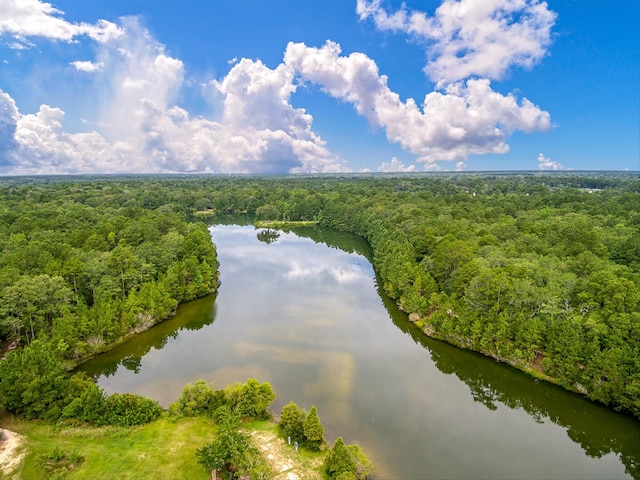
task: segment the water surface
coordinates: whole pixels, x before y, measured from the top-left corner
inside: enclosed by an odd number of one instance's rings
[[[312,227],[293,233],[261,231],[250,226],[218,225],[210,229],[219,254],[222,285],[217,295],[181,306],[176,317],[83,365],[107,392],[133,392],[151,396],[166,406],[178,397],[185,383],[203,379],[221,386],[251,377],[270,382],[278,394],[272,410],[277,413],[290,399],[307,409],[316,404],[329,441],[341,434],[347,443],[358,442],[376,465],[376,478],[484,478],[488,479],[547,478],[640,478],[640,421],[617,413],[483,357],[427,338],[420,334],[378,289],[365,242],[356,237]]]

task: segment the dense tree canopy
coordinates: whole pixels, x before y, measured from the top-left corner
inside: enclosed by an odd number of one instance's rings
[[[182,216],[167,210],[121,205],[108,193],[113,185],[91,185],[91,190],[102,193],[88,199],[84,193],[88,186],[56,184],[43,188],[27,184],[19,189],[3,185],[0,192],[0,338],[25,345],[37,338],[48,339],[58,346],[64,358],[74,361],[103,350],[123,336],[140,331],[173,314],[178,304],[216,291],[218,279],[216,253],[205,224],[186,222]]]
[[[640,181],[635,174],[551,174],[455,174],[380,176],[260,177],[166,177],[27,179],[5,179],[0,185],[0,334],[6,342],[18,340],[24,345],[39,339],[50,341],[58,355],[71,360],[99,351],[111,342],[170,314],[178,303],[208,293],[217,285],[217,258],[204,224],[187,222],[191,215],[203,210],[208,214],[257,216],[275,220],[317,220],[320,225],[358,234],[369,242],[380,284],[424,333],[485,354],[640,417]]]

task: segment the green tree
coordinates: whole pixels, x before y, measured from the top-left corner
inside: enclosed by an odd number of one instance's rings
[[[308,446],[313,449],[319,449],[324,442],[324,429],[318,416],[317,410],[316,406],[312,406],[303,423],[303,432]]]
[[[184,387],[180,398],[171,404],[169,408],[169,414],[173,417],[177,418],[184,417],[190,417],[202,415],[212,415],[215,410],[224,405],[224,395],[222,391],[215,391],[212,384],[208,384],[203,380],[197,380],[194,385],[188,384]]]
[[[69,401],[63,409],[61,414],[61,418],[75,419],[95,425],[99,425],[103,424],[105,419],[106,395],[93,381],[82,374],[76,374],[70,378],[68,388]]]
[[[217,435],[215,440],[196,450],[196,456],[197,462],[207,470],[212,473],[212,477],[216,478],[216,472],[224,470],[229,471],[233,470],[240,475],[246,467],[245,459],[251,456],[250,452],[252,449],[247,435],[239,431],[240,419],[239,415],[232,410],[227,405],[219,408],[216,413],[216,417],[218,425]]]
[[[84,268],[84,264],[79,258],[74,256],[69,258],[64,262],[63,269],[63,273],[71,277],[74,291],[76,295],[78,294],[77,277],[83,272]]]
[[[270,414],[268,409],[276,396],[270,383],[268,382],[259,383],[255,378],[250,378],[243,384],[234,384],[227,386],[224,390],[226,400],[230,407],[236,411],[242,417],[265,419],[270,418]]]
[[[305,412],[299,408],[297,404],[291,401],[281,409],[279,428],[285,438],[291,438],[292,441],[296,441],[300,443],[304,442],[304,428]]]
[[[28,346],[20,350],[9,353],[4,361],[0,361],[0,402],[7,411],[23,415],[30,419],[39,418],[57,420],[61,414],[65,404],[65,399],[68,389],[68,378],[66,370],[49,345],[41,340],[36,339]]]
[[[373,465],[359,445],[355,444],[351,444],[346,446],[349,455],[355,466],[355,471],[354,473],[357,480],[363,480],[373,474],[374,469]]]
[[[350,472],[355,476],[356,466],[351,457],[342,437],[338,437],[326,457],[325,456],[324,467],[326,472],[331,478],[335,478],[339,475],[345,472]]]
[[[266,220],[276,220],[280,218],[280,212],[276,206],[268,204],[261,206],[257,208],[255,214],[256,214],[256,218]]]

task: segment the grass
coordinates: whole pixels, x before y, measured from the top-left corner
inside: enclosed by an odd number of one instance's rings
[[[65,452],[74,452],[84,457],[84,461],[73,469],[65,478],[71,480],[106,478],[124,480],[163,478],[191,480],[208,479],[210,475],[196,462],[195,450],[213,439],[215,427],[207,418],[193,418],[172,422],[164,418],[144,426],[132,428],[100,427],[63,427],[36,421],[27,421],[12,417],[6,417],[1,420],[2,427],[18,432],[26,438],[25,447],[27,452],[24,461],[17,472],[17,478],[25,480],[41,480],[48,477],[40,464],[43,457],[51,455],[56,448]]]
[[[214,438],[216,428],[212,421],[203,417],[187,418],[172,422],[165,417],[146,425],[132,428],[72,426],[53,425],[40,421],[30,421],[11,416],[0,418],[0,427],[19,433],[25,440],[22,448],[26,453],[24,460],[10,478],[25,480],[44,480],[49,479],[82,480],[97,479],[130,480],[161,478],[176,480],[207,480],[211,476],[196,462],[195,451]],[[274,479],[286,479],[289,471],[301,480],[319,480],[327,478],[323,471],[322,463],[327,451],[313,452],[300,447],[298,452],[284,440],[278,437],[277,425],[272,421],[254,421],[241,424],[241,429],[251,435],[254,444],[269,463],[275,474]],[[72,465],[65,476],[53,476],[56,472],[42,468],[43,459],[55,457],[61,453],[69,457],[81,457],[82,461]]]

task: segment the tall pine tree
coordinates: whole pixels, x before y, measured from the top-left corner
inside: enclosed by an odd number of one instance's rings
[[[303,431],[309,447],[317,450],[324,442],[324,429],[318,416],[316,407],[312,406],[303,423]]]

